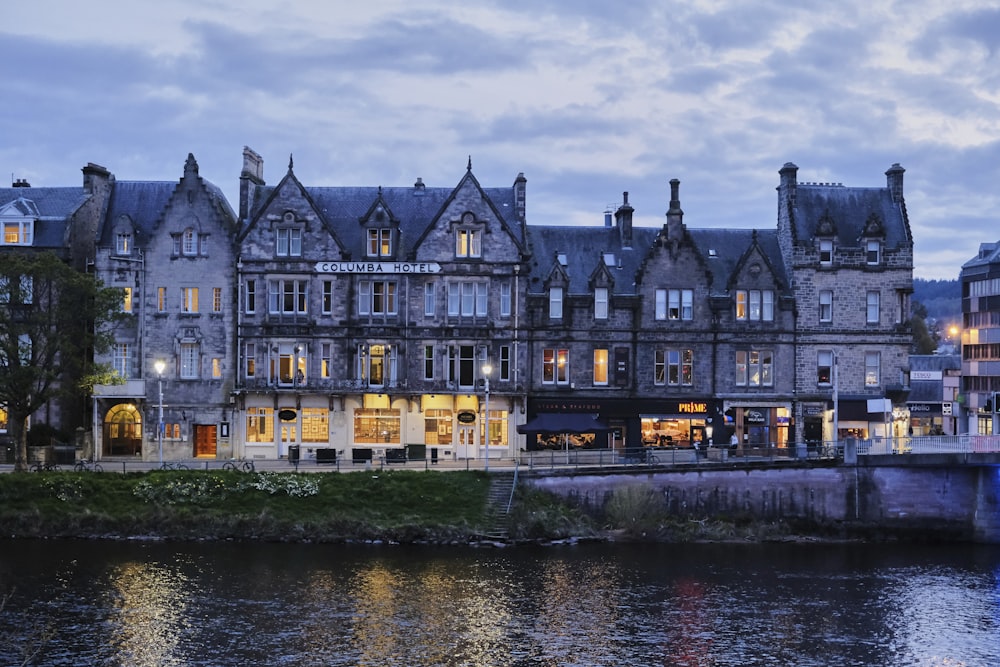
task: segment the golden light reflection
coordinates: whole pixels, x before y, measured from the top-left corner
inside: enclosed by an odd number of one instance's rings
[[[111,643],[116,651],[116,664],[130,665],[136,667],[158,667],[171,664],[180,664],[174,655],[185,625],[186,601],[190,584],[188,578],[175,569],[166,567],[158,563],[125,562],[109,574],[109,582],[116,596],[114,603],[116,615],[111,618]]]

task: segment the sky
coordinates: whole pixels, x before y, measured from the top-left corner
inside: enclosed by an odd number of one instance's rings
[[[107,167],[120,180],[178,181],[189,152],[195,155],[202,176],[222,188],[235,209],[245,145],[264,157],[264,180],[275,185],[286,173],[292,157],[296,176],[307,186],[410,186],[420,177],[428,187],[455,187],[471,159],[472,171],[484,187],[510,187],[520,172],[527,178],[527,222],[537,225],[602,225],[604,211],[620,205],[627,190],[636,225],[659,227],[665,222],[671,179],[679,179],[684,221],[689,228],[774,228],[776,222],[778,172],[787,161],[797,164],[799,182],[838,182],[847,186],[885,187],[885,171],[897,162],[905,168],[904,192],[915,245],[915,278],[953,280],[983,244],[1000,239],[1000,0],[858,0],[789,2],[785,0],[505,0],[501,2],[411,0],[158,0],[34,0],[0,3],[0,173],[3,179],[25,179],[33,186],[74,186],[82,183],[81,168],[91,162]]]

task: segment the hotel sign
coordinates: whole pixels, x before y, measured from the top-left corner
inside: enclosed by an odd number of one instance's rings
[[[414,274],[432,274],[440,272],[441,268],[437,262],[418,262],[414,263],[385,261],[359,261],[355,262],[349,261],[347,262],[318,262],[315,266],[315,270],[320,273],[365,274],[382,274],[391,273]]]

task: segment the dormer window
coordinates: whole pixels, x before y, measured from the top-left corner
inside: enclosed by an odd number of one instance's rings
[[[877,240],[868,240],[866,243],[866,263],[869,265],[876,265],[880,264],[881,256],[881,242]]]
[[[559,252],[557,255],[557,260],[561,266],[568,266],[568,261],[567,254],[563,252]]]
[[[561,319],[563,315],[563,291],[562,287],[551,287],[549,291],[549,315],[550,319]]]
[[[24,245],[28,246],[32,245],[33,229],[33,220],[27,220],[23,221],[7,221],[3,223],[3,245]]]
[[[392,230],[389,228],[372,228],[368,230],[368,257],[391,257],[393,253],[392,248]]]
[[[821,265],[831,265],[833,257],[833,241],[828,239],[819,241],[819,260]]]
[[[132,234],[126,232],[116,234],[116,255],[130,255],[132,252],[132,244],[133,246]]]

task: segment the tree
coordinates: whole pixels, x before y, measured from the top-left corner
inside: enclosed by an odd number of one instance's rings
[[[0,403],[7,411],[8,427],[16,446],[15,471],[27,471],[27,423],[31,415],[60,396],[77,396],[94,383],[94,375],[106,375],[109,369],[95,367],[92,362],[94,352],[106,351],[112,340],[113,328],[107,325],[119,319],[123,295],[121,290],[102,286],[94,276],[76,271],[50,252],[19,253],[3,253],[0,268]]]
[[[927,310],[920,302],[914,302],[912,307],[911,328],[914,340],[913,344],[915,353],[920,355],[931,354],[936,350],[939,342],[928,330],[926,319]]]

